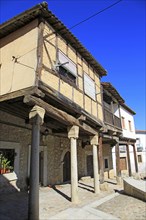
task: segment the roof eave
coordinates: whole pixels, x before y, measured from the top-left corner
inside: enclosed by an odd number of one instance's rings
[[[42,2],[44,3],[39,4],[28,10],[24,11],[24,12],[0,25],[1,35],[0,33],[0,38],[2,38],[13,32],[23,26],[40,16],[44,18],[55,30],[57,32],[61,35],[63,35],[62,30],[64,30],[67,32],[68,36],[66,37],[70,42],[70,43],[79,53],[92,67],[98,73],[100,77],[108,75],[105,69],[100,65],[90,53],[69,30],[52,12],[48,10],[48,6],[46,2]],[[50,20],[58,22],[53,26],[53,21],[51,25],[50,21]]]

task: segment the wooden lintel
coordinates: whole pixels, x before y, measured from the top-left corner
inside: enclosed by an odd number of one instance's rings
[[[30,88],[23,89],[9,93],[5,94],[0,96],[0,102],[9,100],[24,96],[31,94],[29,95],[32,95],[33,94],[39,97],[44,97],[45,95],[43,92],[36,87],[32,86],[34,87],[28,87]]]
[[[58,109],[42,100],[42,99],[35,97],[31,95],[28,95],[24,97],[24,103],[30,106],[38,105],[39,106],[45,109],[46,113],[48,116],[53,118],[58,121],[67,126],[75,125],[77,126],[85,132],[93,135],[97,134],[97,131],[92,128],[88,125],[84,123],[80,123],[79,120],[74,117],[63,111]]]

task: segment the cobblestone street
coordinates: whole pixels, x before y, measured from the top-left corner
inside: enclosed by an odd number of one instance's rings
[[[123,194],[123,190],[122,186],[116,185],[114,181],[108,181],[106,187],[97,195],[93,193],[93,181],[89,182],[85,182],[79,181],[79,196],[80,202],[76,205],[70,202],[70,184],[57,185],[53,187],[40,187],[40,220],[44,220],[51,219],[51,220],[58,219],[105,219],[138,220],[146,220],[146,203],[142,201],[129,196]],[[17,192],[19,193],[4,194],[0,196],[0,219],[5,220],[27,220],[28,204],[28,193]]]
[[[119,194],[119,195],[108,201],[98,206],[97,209],[115,216],[122,220],[145,220],[146,218],[146,204],[145,202],[135,198],[123,194]]]

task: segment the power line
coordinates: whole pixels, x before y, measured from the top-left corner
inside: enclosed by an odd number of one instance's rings
[[[81,21],[69,28],[67,29],[70,30],[76,27],[77,26],[78,26],[92,18],[105,11],[109,9],[122,1],[124,0],[120,0],[114,3],[99,11],[89,17],[88,17],[85,19]],[[37,48],[36,46],[35,48],[34,48],[26,53],[18,57],[19,58],[20,58],[27,54],[33,50]],[[57,36],[55,36],[53,37],[48,41],[54,40],[53,39]],[[54,33],[55,35],[55,32]]]
[[[120,0],[111,5],[99,11],[87,18],[83,20],[69,28],[69,30],[70,30],[83,23],[94,17],[103,12],[114,6],[124,0]]]
[[[85,19],[72,26],[73,27],[68,28],[68,30],[70,30],[76,27],[77,26],[78,26],[83,23],[94,17],[103,12],[109,9],[122,1],[124,0],[120,0],[114,3],[99,11],[89,17],[88,17]],[[53,40],[55,37],[54,37],[49,40],[49,41]]]

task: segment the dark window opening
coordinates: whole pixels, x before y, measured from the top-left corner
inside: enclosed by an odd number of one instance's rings
[[[76,77],[71,73],[63,67],[61,65],[59,68],[59,73],[62,79],[67,82],[72,84],[76,85]]]
[[[142,156],[140,155],[138,155],[138,163],[142,163]]]
[[[15,154],[15,150],[13,149],[0,149],[0,174],[8,173],[13,172],[14,168],[14,162]]]
[[[108,159],[104,159],[105,167],[105,169],[108,169],[109,167],[108,163]]]

